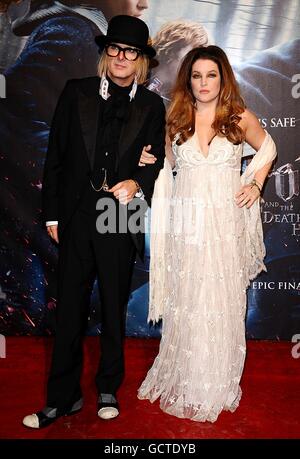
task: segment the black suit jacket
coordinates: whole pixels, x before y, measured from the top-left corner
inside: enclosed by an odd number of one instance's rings
[[[99,77],[80,78],[67,81],[56,107],[50,131],[48,148],[43,177],[42,196],[43,217],[45,221],[58,220],[58,231],[61,236],[77,207],[82,194],[88,184],[94,161],[95,154],[99,107],[99,89],[100,81]],[[146,202],[150,205],[155,181],[163,164],[165,153],[165,110],[162,98],[142,86],[138,86],[137,92],[129,107],[129,117],[122,127],[119,144],[119,162],[118,175],[119,181],[134,179],[138,181],[145,195]],[[157,158],[156,164],[141,167],[137,166],[143,146],[152,144],[152,152]],[[142,254],[144,237],[140,234],[133,236],[138,251]]]

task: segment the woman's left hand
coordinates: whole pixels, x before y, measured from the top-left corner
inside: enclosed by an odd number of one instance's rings
[[[153,164],[156,162],[157,158],[153,155],[150,153],[151,149],[151,145],[148,145],[143,148],[139,162],[138,166],[142,167],[146,166],[148,164]]]
[[[244,185],[235,196],[236,203],[238,207],[242,207],[246,205],[246,208],[250,208],[253,204],[259,197],[260,196],[260,192],[257,186],[253,185]]]

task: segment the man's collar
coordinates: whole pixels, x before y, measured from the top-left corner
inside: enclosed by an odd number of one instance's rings
[[[134,98],[137,90],[137,81],[135,77],[134,81],[128,86],[122,87],[113,82],[107,75],[107,77],[103,74],[100,81],[99,92],[100,96],[105,100],[106,100],[110,97],[109,88],[110,87],[113,89],[117,89],[121,91],[128,92],[129,97],[131,102]]]

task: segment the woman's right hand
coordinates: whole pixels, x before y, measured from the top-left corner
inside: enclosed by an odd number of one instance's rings
[[[153,164],[156,162],[157,158],[153,155],[150,153],[149,153],[151,149],[151,145],[147,145],[147,146],[143,148],[141,156],[139,162],[138,166],[142,167],[146,166],[148,164]]]

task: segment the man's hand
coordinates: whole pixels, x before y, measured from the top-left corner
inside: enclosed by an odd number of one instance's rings
[[[49,225],[51,226],[47,226],[47,232],[50,237],[55,240],[56,243],[59,243],[58,236],[58,225]]]
[[[118,199],[120,203],[125,205],[129,203],[134,197],[138,189],[136,184],[134,180],[130,179],[117,183],[115,186],[107,191],[113,193],[116,198],[117,199]]]
[[[141,156],[138,165],[141,167],[143,167],[148,164],[153,164],[156,162],[157,158],[149,152],[151,151],[151,145],[147,145],[147,146],[143,148]]]

